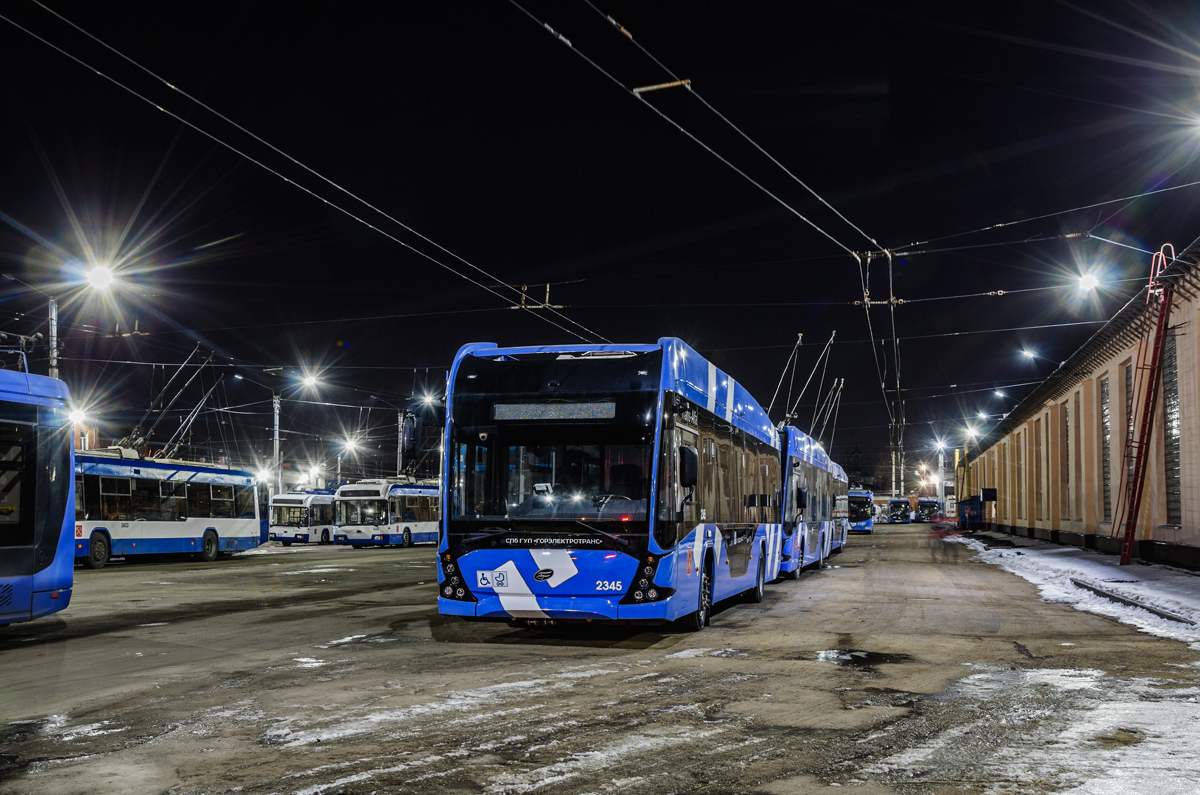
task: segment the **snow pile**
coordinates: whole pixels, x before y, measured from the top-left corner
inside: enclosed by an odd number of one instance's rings
[[[979,553],[976,559],[999,566],[1038,586],[1044,601],[1069,604],[1077,609],[1111,617],[1155,636],[1192,643],[1195,649],[1200,650],[1200,625],[1170,620],[1143,609],[1119,603],[1079,587],[1071,579],[1077,579],[1154,608],[1170,612],[1195,622],[1200,622],[1200,576],[1188,572],[1159,565],[1136,564],[1120,567],[1116,558],[1090,550],[1033,542],[1014,548],[988,548],[976,539],[962,539],[963,543]]]

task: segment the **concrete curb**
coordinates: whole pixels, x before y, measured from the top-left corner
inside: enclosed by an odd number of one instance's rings
[[[1182,623],[1195,626],[1196,622],[1175,613],[1145,604],[1136,599],[1121,595],[1076,578],[1070,578],[1072,583],[1079,587],[1111,600],[1130,606],[1141,608],[1161,617]]]

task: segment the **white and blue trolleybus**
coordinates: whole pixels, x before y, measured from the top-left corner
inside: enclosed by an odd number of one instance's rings
[[[499,348],[487,343],[464,346],[456,357],[449,375],[443,480],[443,532],[439,545],[439,611],[444,614],[532,623],[587,619],[656,623],[678,620],[694,631],[707,624],[713,602],[740,595],[761,601],[765,583],[779,577],[783,537],[780,436],[759,404],[736,381],[678,339],[664,338],[654,345]]]
[[[294,543],[332,544],[337,529],[334,520],[334,492],[318,490],[302,490],[277,494],[270,499],[270,512],[269,540],[280,541],[285,547]]]
[[[111,558],[148,554],[192,553],[205,561],[214,561],[218,555],[258,547],[261,537],[254,475],[216,464],[144,457],[132,449],[113,447],[77,453],[75,465],[75,557],[94,570],[105,566]]]
[[[66,385],[56,379],[6,369],[0,371],[0,626],[30,620],[67,608],[72,592],[74,559],[72,552],[73,517],[70,511],[74,499],[72,428],[66,408],[69,395]]]
[[[415,543],[434,543],[438,538],[440,507],[438,485],[386,480],[363,480],[356,483],[341,486],[336,493],[336,529],[334,540],[336,544],[349,544],[356,548],[368,546],[410,546]]]

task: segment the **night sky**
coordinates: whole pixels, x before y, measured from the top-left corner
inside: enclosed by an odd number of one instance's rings
[[[843,461],[856,445],[868,464],[886,456],[888,423],[877,365],[893,387],[892,314],[880,305],[866,322],[856,251],[892,250],[901,386],[905,391],[909,461],[928,460],[935,436],[955,441],[979,411],[995,420],[1084,341],[1145,282],[1150,251],[1169,241],[1181,249],[1200,235],[1200,186],[1066,213],[1074,208],[1193,182],[1200,118],[1200,8],[1196,4],[1052,3],[605,3],[524,1],[408,4],[299,4],[50,5],[100,44],[35,2],[5,3],[0,48],[5,68],[0,243],[4,271],[61,299],[64,378],[107,435],[124,434],[171,370],[133,362],[180,363],[198,343],[216,353],[227,378],[236,372],[284,392],[285,458],[321,458],[335,437],[360,433],[383,462],[394,459],[395,409],[413,394],[440,390],[455,350],[483,339],[511,346],[590,341],[644,342],[677,335],[736,377],[766,406],[801,332],[797,390],[836,330],[823,385],[845,378],[832,453]],[[236,411],[205,414],[193,437],[244,458],[268,444],[269,393],[244,381],[226,380],[218,401]],[[0,332],[45,333],[45,298],[7,279],[0,286]],[[112,262],[122,285],[105,301],[79,285],[80,262]],[[541,301],[547,281],[560,313],[509,310],[522,283]],[[698,99],[706,101],[854,224],[841,220]],[[887,263],[874,259],[868,270],[872,299],[888,297]],[[673,80],[663,66],[692,85],[634,96],[626,89]],[[291,387],[303,367],[321,374],[319,391]],[[819,370],[795,424],[812,423]],[[1087,295],[1076,289],[1082,273],[1095,273],[1102,287]],[[126,56],[217,112],[205,109],[122,57]],[[34,372],[46,372],[45,344],[30,354]]]

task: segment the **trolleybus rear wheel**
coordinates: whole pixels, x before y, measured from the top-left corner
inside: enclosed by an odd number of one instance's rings
[[[211,562],[216,559],[219,551],[218,538],[216,533],[212,530],[207,530],[204,535],[202,541],[202,548],[199,554],[200,559],[205,562]]]
[[[749,593],[748,601],[752,603],[762,603],[765,593],[765,547],[761,547],[756,576],[756,583]]]
[[[99,569],[104,567],[108,561],[110,556],[110,545],[107,537],[104,533],[98,532],[92,535],[89,544],[89,553],[85,560],[87,567],[91,569]]]
[[[330,542],[329,532],[327,529],[322,531],[320,542],[321,545],[328,545]]]
[[[701,577],[698,601],[698,607],[696,611],[684,617],[681,621],[683,628],[690,632],[698,632],[709,624],[711,608],[711,576],[709,568],[706,563],[701,570]]]

